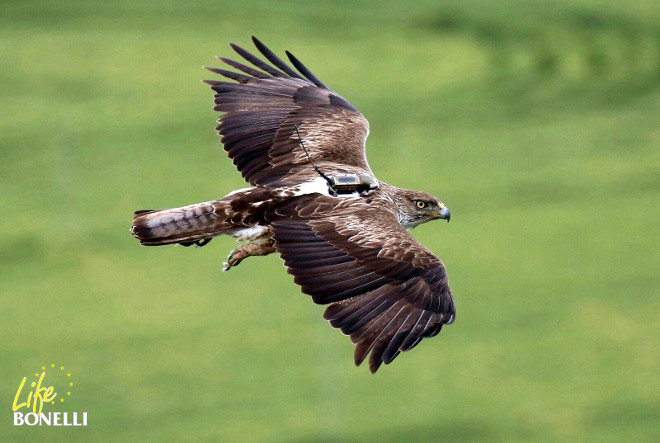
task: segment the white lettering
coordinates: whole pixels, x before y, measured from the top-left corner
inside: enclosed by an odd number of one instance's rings
[[[37,414],[33,412],[25,414],[25,424],[27,424],[29,426],[33,426],[37,424],[39,420],[39,418]],[[31,424],[29,418],[29,417],[33,417],[35,419],[34,420]]]
[[[40,412],[39,415],[39,426],[41,426],[44,424],[48,425],[49,427],[51,424],[51,418],[50,413],[47,415],[42,412]]]
[[[68,412],[63,412],[33,413],[35,412],[25,413],[14,411],[14,426],[20,426],[24,425],[31,426],[87,426],[88,422],[87,417],[87,412],[77,413],[79,412],[73,412],[71,418]],[[82,414],[82,423],[79,421]]]
[[[20,426],[24,424],[23,413],[21,412],[14,412],[14,426]]]

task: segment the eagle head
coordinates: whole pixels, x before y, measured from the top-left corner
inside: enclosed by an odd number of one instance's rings
[[[399,209],[399,220],[402,226],[407,229],[412,229],[418,225],[432,220],[439,219],[450,220],[450,211],[439,199],[427,193],[421,191],[405,190],[401,190],[394,199]]]

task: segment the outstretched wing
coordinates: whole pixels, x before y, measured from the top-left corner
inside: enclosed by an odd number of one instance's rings
[[[323,316],[350,338],[356,345],[354,356],[356,365],[360,365],[370,352],[369,366],[372,373],[377,371],[382,363],[389,364],[400,352],[412,349],[422,338],[435,336],[444,324],[452,323],[456,314],[443,263],[415,240],[398,222],[393,213],[359,199],[335,199],[316,194],[303,196],[283,203],[268,215],[274,232],[275,246],[296,283],[318,304],[330,304]]]
[[[242,73],[214,68],[207,69],[237,82],[205,80],[215,92],[214,109],[226,113],[219,118],[220,125],[216,128],[221,137],[224,148],[245,179],[252,185],[275,186],[298,183],[316,175],[299,141],[298,132],[313,162],[328,174],[346,172],[371,174],[366,158],[365,143],[369,130],[368,122],[357,109],[344,99],[328,88],[291,54],[287,50],[287,55],[297,72],[280,59],[253,36],[253,43],[272,65],[267,63],[236,45],[231,45],[236,52],[254,67],[223,58],[218,59]]]

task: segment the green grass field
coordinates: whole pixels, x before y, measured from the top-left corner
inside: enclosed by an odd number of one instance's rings
[[[0,93],[1,267],[0,436],[1,441],[133,442],[188,441],[266,442],[425,441],[660,441],[660,305],[660,3],[649,0],[418,1],[412,6],[398,1],[239,2],[209,1],[7,2],[0,3]],[[359,108],[372,124],[367,153],[378,178],[401,187],[426,190],[440,197],[452,211],[452,223],[427,223],[413,234],[445,262],[458,309],[456,322],[374,375],[352,364],[353,345],[321,318],[323,310],[298,290],[276,255],[248,260],[227,274],[220,265],[235,244],[232,238],[219,238],[204,248],[142,248],[128,232],[135,209],[172,207],[217,198],[244,184],[217,141],[211,91],[198,80],[214,76],[199,67],[220,65],[212,56],[232,54],[229,41],[248,47],[253,33],[280,55],[288,48],[327,84]],[[77,381],[65,403],[47,410],[88,411],[87,428],[12,427],[11,405],[21,378],[49,364],[64,365]]]

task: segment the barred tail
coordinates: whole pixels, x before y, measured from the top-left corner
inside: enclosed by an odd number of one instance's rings
[[[224,220],[225,212],[222,207],[228,203],[221,201],[211,201],[177,208],[161,210],[147,210],[135,211],[131,234],[139,239],[142,245],[153,246],[179,243],[185,246],[195,244],[202,246],[209,242],[214,236],[220,235],[231,229],[232,225]],[[222,219],[216,214],[223,214]]]

